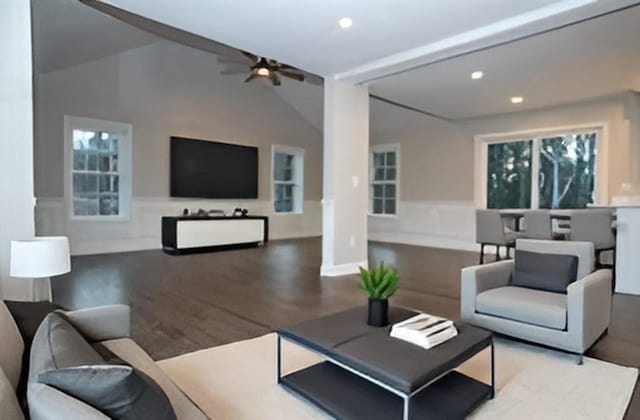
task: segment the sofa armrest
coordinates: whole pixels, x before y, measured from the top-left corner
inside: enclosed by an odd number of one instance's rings
[[[612,306],[612,271],[608,269],[600,269],[569,285],[567,289],[567,314],[568,332],[578,340],[580,353],[586,351],[604,331],[609,326]]]
[[[480,293],[487,290],[509,285],[514,263],[512,259],[488,264],[467,267],[462,270],[461,277],[461,318],[466,321],[470,320],[475,312],[476,300],[476,296]]]
[[[130,336],[130,309],[128,305],[116,304],[63,312],[69,320],[88,340],[95,341],[101,341],[120,338],[125,338]]]

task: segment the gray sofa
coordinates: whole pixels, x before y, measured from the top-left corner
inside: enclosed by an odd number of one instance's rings
[[[577,280],[569,285],[566,294],[513,286],[511,280],[514,267],[514,260],[502,261],[463,269],[461,277],[461,318],[468,323],[510,336],[556,348],[579,355],[577,363],[582,363],[582,355],[607,329],[610,323],[612,270],[604,269],[594,271],[594,245],[588,242],[534,240],[519,239],[516,243],[516,250],[553,254],[574,255],[578,257]]]
[[[160,386],[169,399],[178,419],[191,420],[204,420],[209,418],[179,390],[143,349],[130,339],[130,314],[129,307],[125,305],[111,305],[100,307],[64,312],[75,328],[90,342],[100,342],[120,358],[146,374]],[[28,379],[27,398],[31,420],[66,420],[71,419],[108,420],[108,417],[90,406],[51,387],[37,382],[38,374],[47,369],[47,362],[39,354],[42,347],[48,345],[46,336],[36,334],[32,345]],[[4,302],[0,301],[0,332],[2,339],[0,345],[0,419],[20,419],[24,416],[19,410],[15,393],[21,373],[24,342],[14,321]]]

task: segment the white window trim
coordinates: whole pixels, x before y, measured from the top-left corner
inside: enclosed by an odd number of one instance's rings
[[[64,120],[64,195],[67,215],[71,221],[121,222],[129,221],[131,214],[132,188],[132,124],[65,115]],[[120,134],[122,136],[119,142],[118,149],[119,189],[119,215],[106,215],[78,216],[73,213],[73,190],[72,179],[73,157],[73,129],[85,129],[91,131],[107,131]]]
[[[373,217],[382,218],[397,218],[400,210],[400,180],[401,162],[400,143],[389,143],[387,144],[382,144],[371,146],[369,154],[369,166],[368,170],[369,174],[368,187],[368,215]],[[396,152],[396,178],[395,182],[396,188],[396,192],[395,196],[396,206],[394,214],[379,214],[373,213],[373,185],[374,179],[373,166],[373,159],[374,153],[382,153],[385,152]]]
[[[609,127],[608,121],[583,124],[552,127],[509,132],[503,132],[483,134],[474,136],[474,168],[475,173],[474,180],[474,200],[477,208],[487,208],[487,167],[488,145],[496,143],[501,143],[539,138],[547,135],[573,133],[592,131],[597,132],[597,150],[595,167],[594,206],[603,206],[609,204],[608,185],[608,161]],[[539,164],[538,159],[532,159],[532,187],[531,208],[539,208],[539,198],[538,177],[533,175],[539,173]],[[539,152],[539,142],[533,141],[532,156]]]
[[[271,149],[271,174],[270,178],[271,190],[271,207],[273,214],[280,216],[304,214],[304,183],[305,161],[305,149],[291,146],[278,145],[274,144]],[[275,209],[275,177],[274,179],[275,157],[276,153],[284,153],[294,155],[298,161],[294,176],[295,176],[294,182],[298,188],[294,188],[294,210],[287,212],[276,212]]]

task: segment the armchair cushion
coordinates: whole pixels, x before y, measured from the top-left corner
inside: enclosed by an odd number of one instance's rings
[[[550,254],[546,254],[520,250],[516,250],[515,261],[515,268],[512,283],[514,286],[525,287],[559,293],[566,293],[568,285],[575,281],[577,276],[578,257],[574,255]]]
[[[476,300],[476,312],[484,314],[559,330],[565,330],[567,323],[567,296],[563,294],[512,286],[507,286],[487,290],[477,295]]]

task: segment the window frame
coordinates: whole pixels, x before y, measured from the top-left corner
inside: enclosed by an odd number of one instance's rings
[[[595,123],[555,127],[518,131],[483,134],[474,136],[474,199],[476,207],[486,209],[488,199],[487,194],[488,146],[492,144],[514,142],[525,140],[532,140],[531,177],[531,209],[538,209],[540,200],[539,180],[538,176],[540,169],[540,146],[542,138],[563,134],[575,134],[592,131],[596,132],[597,138],[595,171],[594,198],[593,206],[607,205],[609,201],[608,188],[608,156],[609,122],[597,122]]]
[[[401,166],[400,143],[390,143],[388,144],[380,144],[371,146],[369,152],[369,159],[368,202],[368,215],[370,216],[384,218],[397,218],[399,214],[400,204],[400,174]],[[395,152],[396,158],[396,175],[394,184],[395,184],[395,213],[373,213],[373,191],[374,183],[380,183],[380,181],[375,181],[374,153],[386,153],[388,152]],[[382,184],[388,184],[391,182],[383,181]]]
[[[132,187],[132,136],[133,130],[131,124],[119,122],[65,115],[64,120],[64,196],[68,219],[74,221],[119,222],[130,221],[131,215]],[[73,161],[74,157],[73,130],[104,131],[118,134],[118,168],[119,186],[118,190],[119,210],[119,215],[74,215],[73,177]]]
[[[274,144],[271,149],[271,175],[270,179],[271,183],[271,209],[275,215],[298,215],[304,213],[304,177],[305,155],[305,149],[291,146],[276,145]],[[277,153],[288,154],[294,156],[294,163],[292,169],[292,181],[275,181],[275,157]],[[290,211],[276,211],[275,205],[276,199],[276,183],[284,185],[293,185],[293,209]]]

